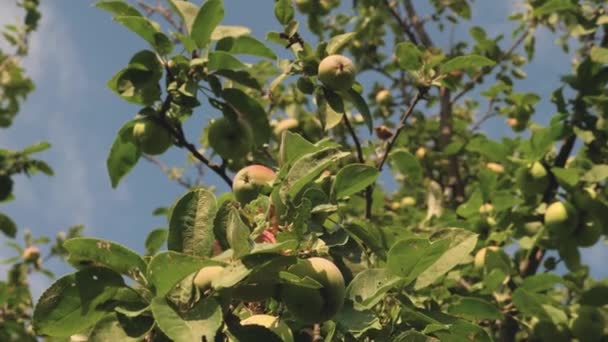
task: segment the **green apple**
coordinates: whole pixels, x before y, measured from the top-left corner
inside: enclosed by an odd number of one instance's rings
[[[333,90],[341,91],[350,89],[354,84],[356,72],[353,62],[348,58],[342,55],[331,55],[324,58],[319,65],[318,70],[318,78],[325,86]]]
[[[382,89],[376,93],[375,99],[378,104],[381,105],[389,105],[392,101],[392,97],[390,91],[386,89]]]
[[[549,184],[548,174],[546,168],[539,162],[533,162],[525,168],[522,168],[517,171],[516,178],[516,182],[519,188],[524,194],[529,196],[543,194]]]
[[[256,198],[261,194],[265,195],[269,195],[272,189],[272,185],[276,177],[276,173],[271,169],[262,165],[250,165],[240,170],[235,176],[233,182],[233,192],[236,198],[242,205],[250,202]]]
[[[415,157],[420,160],[424,159],[427,153],[427,151],[425,147],[419,147],[415,152]]]
[[[576,229],[578,221],[576,211],[574,207],[570,203],[566,202],[556,201],[549,205],[545,211],[544,220],[545,225],[551,234],[553,235],[565,237],[571,234]]]
[[[416,200],[414,197],[410,196],[406,196],[401,199],[401,205],[404,207],[416,206]]]
[[[485,247],[479,250],[476,254],[474,260],[474,268],[477,269],[483,269],[483,268],[485,264],[486,255],[488,250],[494,251],[498,251],[500,248],[496,246],[488,246],[490,247]]]
[[[293,342],[294,338],[289,326],[278,317],[264,314],[260,314],[251,316],[245,319],[240,322],[242,326],[251,325],[259,325],[269,329],[280,338],[283,342]]]
[[[303,13],[305,14],[309,14],[313,12],[314,12],[316,6],[315,5],[315,1],[319,1],[317,0],[295,0],[295,4],[298,10]]]
[[[596,219],[589,219],[584,222],[578,226],[574,233],[574,238],[578,246],[583,247],[590,247],[596,244],[599,240],[603,232],[601,221]]]
[[[223,117],[212,121],[209,127],[208,136],[209,145],[224,159],[239,159],[245,157],[251,150],[253,146],[253,135],[252,130],[248,123],[239,119],[233,120]]]
[[[194,279],[194,284],[202,293],[210,289],[211,289],[213,279],[218,277],[221,272],[222,272],[223,268],[222,266],[207,266],[200,269],[196,275]]]
[[[151,155],[158,155],[163,153],[174,143],[170,132],[157,121],[149,117],[148,117],[137,120],[133,127],[133,138],[143,153]]]
[[[491,214],[494,210],[494,206],[490,203],[485,203],[481,205],[479,209],[479,213],[482,215],[487,215]]]
[[[340,2],[339,0],[319,0],[319,2],[320,10],[322,14],[326,14],[330,12],[333,9],[339,6]]]
[[[593,187],[587,187],[582,189],[578,188],[573,191],[573,198],[572,196],[573,203],[577,208],[584,209],[588,209],[592,207],[597,197],[597,193]]]
[[[602,337],[605,324],[605,319],[599,309],[591,306],[581,306],[577,313],[577,317],[572,320],[570,324],[570,328],[573,335],[581,341],[600,341]]]
[[[505,171],[504,166],[498,163],[490,162],[489,161],[486,165],[486,168],[496,173],[502,173]]]
[[[280,291],[280,296],[282,301],[290,312],[299,320],[306,323],[320,323],[330,319],[336,315],[342,307],[344,301],[345,291],[345,285],[343,275],[333,262],[323,258],[315,257],[303,260],[291,266],[288,271],[302,278],[309,277],[320,283],[323,287],[319,289],[304,287],[291,284],[287,284],[283,285]]]

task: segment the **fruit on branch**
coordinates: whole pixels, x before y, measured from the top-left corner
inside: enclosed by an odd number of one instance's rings
[[[295,4],[298,10],[303,13],[305,14],[309,14],[313,12],[316,6],[315,5],[315,1],[317,0],[295,0]]]
[[[240,119],[233,120],[223,117],[212,121],[209,127],[208,136],[209,145],[224,159],[239,159],[245,157],[251,150],[253,146],[253,134],[250,125],[246,122]]]
[[[34,246],[30,246],[26,248],[25,248],[22,254],[22,257],[25,262],[35,263],[40,257],[40,251],[38,247]]]
[[[498,163],[490,162],[489,161],[486,165],[486,168],[496,173],[502,173],[505,171],[504,166]]]
[[[240,322],[242,326],[251,325],[259,325],[267,328],[279,337],[282,341],[287,342],[293,342],[294,338],[289,326],[285,323],[278,317],[270,315],[262,314],[251,316],[245,319]]]
[[[382,89],[376,93],[375,99],[378,104],[381,105],[387,105],[391,104],[392,100],[392,97],[390,91],[386,89]]]
[[[578,221],[576,210],[570,203],[566,202],[556,201],[549,205],[545,211],[544,220],[545,225],[552,235],[565,237],[571,234],[576,229]]]
[[[526,126],[526,121],[524,120],[519,119],[515,118],[508,118],[507,120],[507,124],[511,127],[513,131],[518,132],[525,130]]]
[[[328,88],[338,91],[350,89],[354,84],[356,71],[353,62],[348,58],[342,55],[331,55],[324,58],[319,65],[318,70],[318,78]]]
[[[577,245],[581,247],[590,247],[596,244],[600,238],[603,232],[601,220],[593,218],[579,224],[574,233],[574,239]]]
[[[602,337],[605,324],[605,319],[599,309],[591,306],[581,306],[577,312],[577,317],[570,322],[570,329],[573,335],[581,341],[600,341]]]
[[[275,135],[276,135],[280,137],[283,131],[292,130],[298,128],[299,123],[297,119],[293,118],[287,118],[280,121],[275,125],[274,130]]]
[[[207,266],[202,268],[201,268],[194,278],[194,284],[202,293],[212,288],[212,281],[222,272],[223,268],[222,266]]]
[[[416,206],[416,200],[414,197],[410,196],[406,196],[401,199],[401,205],[404,207]]]
[[[494,211],[494,206],[490,203],[485,203],[481,205],[479,209],[479,213],[482,215],[488,215]]]
[[[235,176],[233,182],[233,192],[236,198],[242,205],[250,202],[256,198],[261,194],[265,195],[269,195],[272,189],[272,185],[276,177],[276,173],[271,169],[262,165],[250,165],[240,170]]]
[[[163,153],[174,143],[170,132],[156,120],[149,117],[148,117],[137,120],[133,127],[133,138],[143,153],[151,155],[158,155]]]
[[[427,153],[427,151],[425,147],[419,147],[415,152],[415,154],[416,158],[420,160],[424,159]]]
[[[573,191],[573,203],[577,208],[584,209],[588,209],[592,207],[597,197],[597,193],[593,187],[587,187],[581,189],[579,188]]]
[[[488,246],[490,247],[485,247],[479,250],[476,254],[474,260],[474,268],[477,269],[483,269],[484,265],[485,265],[486,255],[488,250],[493,251],[498,251],[500,248],[496,246]]]
[[[533,162],[528,167],[519,169],[516,176],[516,182],[520,190],[526,195],[531,196],[541,194],[542,196],[549,184],[548,174],[546,168],[539,162]]]
[[[297,319],[307,323],[318,323],[323,322],[335,316],[342,307],[344,301],[345,291],[345,285],[343,275],[333,262],[323,258],[314,257],[308,259],[302,260],[288,269],[289,272],[301,278],[309,277],[321,284],[323,288],[314,288],[299,286],[292,284],[284,284],[280,290],[281,299],[288,309]]]

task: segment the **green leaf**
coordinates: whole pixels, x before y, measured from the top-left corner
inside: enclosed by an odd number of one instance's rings
[[[277,58],[275,53],[263,43],[251,36],[240,36],[238,37],[227,37],[217,42],[216,50],[228,52],[232,54],[242,54],[268,58],[274,60]]]
[[[163,67],[154,52],[147,50],[143,50],[135,54],[131,59],[128,66],[117,73],[108,81],[108,87],[126,101],[137,104],[144,105],[151,105],[155,102],[160,99],[161,91],[159,83],[163,73]]]
[[[283,166],[289,165],[294,161],[305,155],[319,150],[320,148],[311,143],[305,139],[299,134],[287,131],[283,134],[280,146],[279,157],[279,163],[283,170]]]
[[[225,266],[219,274],[212,281],[212,287],[215,289],[225,288],[229,288],[234,286],[246,278],[250,274],[252,270],[244,265],[241,260],[233,260],[232,262]]]
[[[533,16],[541,16],[559,12],[561,11],[573,9],[574,11],[578,6],[570,0],[551,0],[538,7],[533,10]]]
[[[422,66],[422,57],[423,55],[416,45],[410,42],[401,42],[396,47],[396,54],[398,61],[400,67],[408,71],[414,71],[420,69]]]
[[[237,209],[233,207],[229,211],[226,223],[226,238],[229,245],[233,250],[233,254],[235,258],[239,258],[249,253],[253,247],[253,242],[250,238],[250,229],[243,222]]]
[[[421,273],[435,262],[447,248],[448,244],[444,241],[431,244],[429,240],[424,238],[406,238],[395,243],[390,249],[388,253],[388,267],[392,273],[405,279],[409,283]]]
[[[343,48],[345,48],[355,36],[357,34],[354,32],[342,33],[344,34],[337,35],[331,38],[328,43],[326,49],[327,54],[330,55],[337,54],[341,52]]]
[[[51,144],[48,142],[44,141],[34,144],[33,144],[27,147],[22,150],[22,153],[27,155],[41,152],[46,150],[50,148]]]
[[[123,0],[103,0],[105,1],[100,1],[95,4],[95,7],[109,12],[114,15],[119,16],[141,16],[141,14],[138,10],[127,3]]]
[[[7,237],[14,238],[16,235],[17,231],[17,227],[13,220],[11,218],[4,214],[0,213],[0,231],[4,233]]]
[[[608,64],[608,48],[605,48],[597,46],[593,46],[590,51],[590,54],[591,60],[597,63]]]
[[[308,184],[316,178],[325,170],[338,161],[350,155],[348,152],[340,152],[339,150],[329,147],[303,156],[296,161],[291,168],[282,183],[280,188],[279,193],[284,200],[287,196],[293,198]]]
[[[507,154],[508,156],[508,151],[505,145],[497,142],[486,137],[482,135],[478,135],[468,142],[466,146],[466,150],[470,152],[477,152],[491,160],[500,162],[506,160]]]
[[[405,332],[404,332],[395,337],[396,338],[392,341],[395,342],[437,342],[440,341],[434,338],[423,334],[414,330],[410,330]]]
[[[274,7],[274,12],[275,16],[280,23],[285,26],[293,20],[295,13],[292,5],[290,0],[277,0]]]
[[[593,166],[590,170],[585,173],[581,179],[583,181],[593,183],[602,181],[608,178],[608,165],[604,164],[596,164],[598,165],[593,165]]]
[[[250,34],[251,30],[247,27],[242,26],[226,25],[218,25],[214,30],[211,36],[211,40],[216,41],[229,37],[238,37]]]
[[[113,19],[141,37],[146,41],[161,55],[167,55],[171,53],[173,49],[173,45],[170,39],[158,29],[158,25],[147,18],[140,16],[118,16]]]
[[[113,308],[102,305],[114,297],[119,289],[125,286],[121,276],[113,271],[103,268],[89,268],[84,270],[64,276],[48,288],[41,296],[34,310],[33,317],[33,326],[37,334],[59,337],[67,337],[80,332],[92,326],[110,312]]]
[[[209,53],[209,59],[207,67],[208,67],[209,71],[224,70],[241,70],[248,69],[247,65],[246,65],[235,57],[229,53],[218,51]]]
[[[441,66],[440,71],[443,74],[447,74],[454,70],[458,70],[478,68],[489,66],[494,66],[495,62],[485,57],[478,55],[467,55],[463,56],[459,56],[451,59],[446,62]]]
[[[145,244],[146,252],[148,255],[152,255],[156,253],[164,244],[167,240],[168,234],[168,230],[164,228],[160,228],[154,230],[149,233],[146,239]]]
[[[415,184],[421,182],[423,177],[423,170],[418,160],[415,156],[405,149],[397,149],[390,153],[390,160],[393,166],[397,168],[402,175],[406,177],[406,178],[411,184]]]
[[[209,341],[214,341],[216,332],[222,324],[222,308],[214,297],[208,297],[200,300],[195,307],[180,315],[168,303],[165,298],[154,298],[151,303],[152,312],[159,328],[171,339],[176,342]]]
[[[604,285],[598,284],[582,293],[580,300],[580,305],[600,306],[598,307],[604,306],[608,304],[608,286]]]
[[[546,291],[554,288],[557,284],[561,284],[564,282],[562,277],[556,274],[550,273],[541,273],[543,274],[538,274],[525,278],[520,287],[530,292],[537,292]]]
[[[258,101],[241,90],[236,88],[227,88],[222,91],[222,96],[228,103],[239,115],[243,119],[249,123],[252,129],[256,146],[261,146],[269,141],[272,132],[268,118],[268,115],[263,106]]]
[[[356,310],[363,310],[370,309],[383,299],[385,294],[399,283],[401,279],[393,274],[387,269],[381,268],[375,269],[367,269],[357,274],[353,279],[346,290],[346,297],[352,301]]]
[[[172,212],[169,225],[168,245],[168,249],[192,255],[201,256],[210,256],[213,251],[214,238],[213,227],[214,221],[217,211],[217,205],[215,197],[210,191],[201,188],[190,191],[179,199],[175,205]]]
[[[339,199],[358,193],[374,183],[380,174],[376,168],[365,164],[349,164],[338,171],[333,185],[332,192],[335,198]]]
[[[382,244],[382,238],[377,230],[373,231],[374,227],[365,221],[360,220],[353,223],[348,223],[343,226],[343,228],[351,238],[355,240],[359,244],[365,247],[370,249],[374,253],[382,260],[386,260],[386,252],[384,247]]]
[[[111,182],[113,188],[116,188],[121,179],[127,174],[128,174],[138,161],[141,155],[141,151],[135,143],[132,134],[135,121],[131,120],[126,123],[119,131],[113,143],[106,163]]]
[[[156,255],[150,261],[148,268],[148,272],[147,279],[154,287],[156,295],[160,297],[165,295],[181,280],[206,266],[223,265],[223,263],[209,259],[204,259],[193,256],[171,251],[167,251]]]
[[[212,33],[224,17],[224,11],[223,2],[220,0],[207,0],[200,8],[193,22],[191,32],[191,37],[197,44],[198,48],[203,49],[207,47],[210,42]]]
[[[363,117],[370,133],[372,132],[373,128],[373,119],[370,111],[368,106],[366,102],[363,98],[356,90],[350,89],[344,94],[346,99],[351,102],[360,113]]]
[[[249,72],[241,70],[237,71],[224,69],[225,70],[219,70],[214,73],[216,75],[222,76],[228,79],[238,83],[245,86],[261,91],[262,87],[258,80],[252,76]]]
[[[380,330],[383,328],[381,324],[378,316],[375,312],[370,310],[361,311],[355,310],[347,301],[341,311],[339,311],[335,318],[341,328],[346,330],[356,337],[359,337],[367,331],[372,329],[375,330]]]
[[[499,320],[503,319],[502,312],[493,304],[481,298],[469,297],[463,297],[458,303],[452,304],[448,307],[448,313],[465,318],[473,320]]]
[[[513,293],[512,297],[512,301],[516,308],[525,315],[530,316],[534,316],[542,320],[550,320],[549,316],[543,307],[551,302],[548,297],[544,295],[528,291],[527,289],[521,288],[517,288]]]
[[[176,0],[169,0],[168,2],[172,7],[175,12],[179,15],[182,20],[184,24],[186,29],[186,33],[189,34],[192,32],[192,27],[193,25],[199,10],[198,6],[188,1]]]
[[[73,265],[78,266],[90,263],[97,266],[103,266],[121,274],[126,275],[135,280],[141,281],[145,275],[147,267],[145,261],[135,252],[119,244],[110,241],[92,238],[83,238],[79,237],[66,240],[63,245],[69,254],[68,262]]]
[[[560,185],[566,188],[571,188],[577,185],[580,179],[581,175],[581,170],[574,168],[564,168],[552,167],[551,171],[555,176],[557,180]]]
[[[87,342],[96,342],[115,341],[136,342],[142,340],[136,336],[129,336],[115,315],[110,315],[97,322],[91,331],[88,336]]]

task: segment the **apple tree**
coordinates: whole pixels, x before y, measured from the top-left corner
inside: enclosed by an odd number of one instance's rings
[[[223,0],[159,2],[104,0],[95,5],[149,44],[109,77],[108,86],[120,99],[139,106],[137,113],[127,113],[106,158],[111,184],[115,188],[142,157],[153,161],[169,149],[181,149],[194,164],[231,188],[232,192],[217,192],[212,181],[185,185],[185,194],[165,211],[169,229],[153,230],[143,241],[147,251],[143,256],[116,242],[87,237],[70,238],[62,245],[76,271],[58,279],[38,300],[33,315],[33,331],[49,340],[130,341],[516,341],[605,341],[608,285],[591,277],[589,267],[581,262],[580,249],[600,244],[607,231],[608,125],[608,16],[604,0],[527,0],[510,18],[516,29],[494,36],[478,25],[470,28],[466,37],[446,45],[439,42],[454,25],[467,27],[475,4],[466,0],[416,2],[409,0],[281,0],[259,3],[276,17],[276,30],[262,38],[253,36],[249,27],[224,25]],[[555,32],[572,64],[549,95],[520,90],[524,66],[535,58],[536,34],[542,28]],[[545,96],[554,104],[554,114],[544,127],[533,121],[537,105]],[[216,113],[195,138],[187,135],[192,116]],[[483,133],[486,120],[505,122],[506,137]]]

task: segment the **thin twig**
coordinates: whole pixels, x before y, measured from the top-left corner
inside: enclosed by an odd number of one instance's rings
[[[170,177],[171,175],[171,169],[165,164],[157,158],[153,156],[145,154],[143,154],[144,159],[145,159],[151,163],[157,165],[161,170],[165,174]],[[188,189],[192,187],[191,183],[186,179],[182,176],[175,178],[176,182],[182,186]]]
[[[389,2],[389,0],[383,0],[384,5],[385,5],[391,14],[402,28],[404,33],[405,33],[411,42],[418,45],[418,41],[416,37],[410,28],[410,24],[407,23],[404,18],[401,17],[394,5]]]
[[[395,133],[387,144],[384,154],[381,159],[377,167],[379,171],[382,171],[384,165],[387,159],[389,154],[402,130],[405,128],[406,121],[413,112],[415,107],[421,99],[423,99],[427,92],[428,92],[428,88],[420,88],[416,94],[413,100],[408,108],[401,118],[400,123]]]
[[[343,113],[343,119],[346,126],[354,142],[357,153],[357,156],[360,163],[365,164],[365,159],[363,153],[361,144],[359,139],[355,131],[348,118],[346,113]],[[372,214],[373,190],[373,186],[369,185],[366,189],[366,206],[365,215],[366,219],[371,219]]]
[[[484,122],[493,117],[496,116],[496,112],[493,109],[494,103],[496,102],[496,98],[493,98],[489,101],[487,110],[484,115],[481,116],[478,121],[473,124],[471,128],[472,133],[473,132],[479,129]]]

